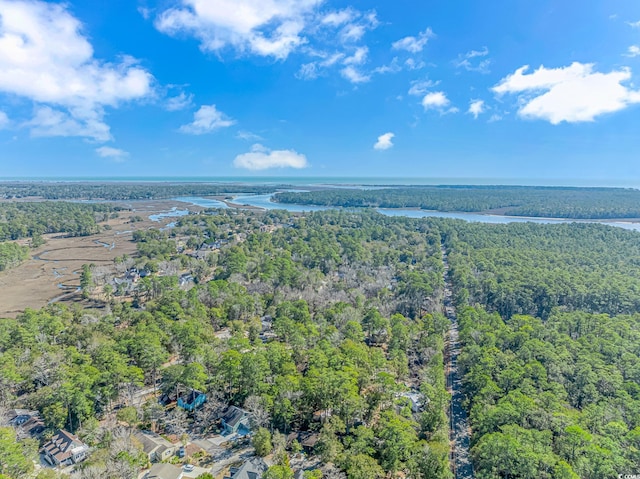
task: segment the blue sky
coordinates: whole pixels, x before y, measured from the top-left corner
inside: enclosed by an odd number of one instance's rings
[[[603,184],[640,183],[640,2],[629,0],[560,1],[540,0],[448,1],[216,0],[93,0],[58,2],[0,0],[0,177],[27,176],[308,176],[511,178],[582,180]]]

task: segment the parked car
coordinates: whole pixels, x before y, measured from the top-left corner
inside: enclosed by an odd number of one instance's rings
[[[184,465],[184,471],[186,472],[190,472],[194,470],[194,466],[191,464],[188,464]]]

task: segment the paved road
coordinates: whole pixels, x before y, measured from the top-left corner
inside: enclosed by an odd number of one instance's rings
[[[447,359],[446,369],[447,377],[447,387],[452,396],[449,414],[450,426],[450,438],[452,458],[452,465],[455,479],[474,479],[473,467],[470,456],[470,438],[471,434],[467,414],[463,406],[462,381],[458,369],[458,358],[460,350],[459,339],[459,330],[455,308],[452,302],[452,287],[449,276],[449,269],[447,253],[443,246],[442,252],[444,265],[445,293],[444,304],[446,316],[451,322],[448,338],[446,355]]]

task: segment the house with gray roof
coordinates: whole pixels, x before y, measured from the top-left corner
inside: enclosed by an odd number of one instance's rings
[[[176,466],[169,464],[161,463],[163,464],[154,464],[147,473],[145,477],[147,479],[181,479],[183,473],[182,469]]]
[[[230,475],[225,477],[224,479],[261,479],[263,475],[268,469],[267,465],[263,459],[258,457],[255,457],[248,460],[239,468],[230,468]]]
[[[228,435],[235,434],[246,435],[250,433],[250,414],[246,411],[235,406],[230,406],[223,414],[221,418],[221,424],[224,430],[222,435]]]
[[[166,460],[175,454],[179,446],[171,443],[168,440],[157,434],[149,431],[137,431],[134,433],[134,437],[141,445],[143,451],[148,458],[150,462],[158,462]]]

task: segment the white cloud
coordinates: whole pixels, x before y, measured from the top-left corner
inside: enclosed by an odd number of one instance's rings
[[[343,64],[346,65],[358,65],[362,64],[366,62],[369,51],[367,47],[358,47],[354,53],[354,54],[344,59]]]
[[[479,115],[485,112],[486,111],[485,102],[482,100],[472,100],[470,103],[469,110],[468,108],[468,113],[473,115],[475,119],[477,119]]]
[[[525,73],[530,66],[524,66],[500,81],[492,90],[498,94],[519,94],[519,117],[546,120],[553,124],[558,124],[564,121],[571,123],[578,122],[593,121],[597,116],[622,110],[633,104],[640,103],[640,91],[631,89],[623,84],[631,80],[631,69],[625,68],[607,73],[595,72],[593,64],[583,64],[576,62],[567,67],[548,69],[542,66],[530,74]]]
[[[139,8],[138,6],[138,11],[146,21],[147,20],[151,17],[151,10],[148,8],[141,6]]]
[[[408,91],[409,95],[418,96],[422,96],[426,94],[428,90],[438,85],[440,82],[436,82],[426,79],[428,80],[421,80],[412,82],[411,87]]]
[[[393,147],[394,145],[392,141],[395,136],[395,133],[388,132],[378,137],[377,141],[374,146],[374,149],[379,150],[387,150]]]
[[[327,25],[336,26],[340,26],[351,21],[356,17],[356,13],[351,9],[346,9],[338,11],[332,12],[327,14],[322,18],[321,23]]]
[[[334,54],[327,56],[326,59],[321,62],[320,63],[321,66],[326,67],[330,67],[336,64],[346,57],[344,53],[334,53]]]
[[[202,51],[221,55],[227,51],[248,55],[254,55],[285,60],[295,51],[303,57],[295,77],[302,80],[312,80],[324,75],[330,69],[340,72],[343,77],[355,83],[368,81],[369,76],[358,69],[346,67],[364,63],[368,49],[361,43],[367,32],[377,28],[379,24],[375,11],[362,12],[350,7],[340,10],[321,10],[326,0],[166,0],[169,5],[156,16],[154,24],[159,31],[172,36],[189,36],[198,40]]]
[[[109,126],[102,121],[102,116],[101,112],[94,112],[88,111],[78,115],[79,119],[72,113],[54,109],[48,106],[40,106],[35,109],[33,118],[22,125],[30,128],[30,132],[33,137],[64,137],[77,136],[90,138],[101,141],[105,141],[111,138]]]
[[[101,157],[110,159],[115,162],[123,162],[129,155],[129,153],[123,150],[111,147],[103,146],[95,150],[97,154]]]
[[[30,0],[0,0],[0,91],[28,99],[36,104],[36,115],[32,120],[23,124],[31,127],[33,135],[60,136],[82,136],[101,141],[109,140],[111,136],[109,127],[104,120],[106,107],[116,107],[123,102],[144,98],[153,95],[153,77],[132,58],[124,57],[117,63],[107,63],[94,58],[93,48],[83,33],[83,26],[66,9],[66,5]]]
[[[351,82],[356,84],[369,82],[371,78],[370,76],[361,72],[352,66],[347,66],[340,71],[343,77]]]
[[[374,69],[373,72],[379,74],[396,73],[402,71],[402,68],[399,63],[397,57],[394,57],[390,64],[381,66]]]
[[[459,54],[458,59],[453,62],[457,68],[463,68],[468,71],[486,74],[490,73],[489,67],[491,63],[491,60],[486,58],[490,52],[487,47],[484,47],[480,50],[472,50],[464,54]],[[479,58],[485,58],[485,59],[479,61],[473,60]]]
[[[296,78],[303,80],[313,80],[318,78],[319,74],[318,63],[314,62],[302,64],[300,68],[296,74],[295,73]]]
[[[194,115],[194,122],[181,126],[180,131],[187,134],[200,135],[212,132],[219,129],[229,127],[235,125],[236,121],[228,117],[222,112],[218,110],[215,105],[203,105]]]
[[[364,25],[353,24],[349,24],[341,31],[341,40],[345,43],[352,42],[356,42],[360,40],[364,35],[366,33],[366,29]]]
[[[636,45],[633,45],[629,46],[627,53],[625,56],[632,57],[640,56],[640,46]]]
[[[186,94],[185,92],[181,92],[179,95],[172,97],[168,98],[165,104],[165,109],[169,111],[176,111],[183,110],[189,108],[193,105],[193,94]]]
[[[241,52],[249,52],[262,56],[271,56],[282,60],[306,41],[302,34],[305,27],[317,6],[321,4],[323,0],[180,0],[179,5],[162,12],[155,21],[156,28],[162,32],[171,35],[190,34],[197,38],[203,51],[215,52],[231,46]]]
[[[8,117],[6,113],[2,111],[0,111],[0,129],[4,129],[4,128],[8,127],[8,126],[10,122]]]
[[[628,24],[629,25],[634,28],[640,28],[640,21],[636,21],[638,22],[627,22]]]
[[[405,61],[405,65],[408,70],[416,70],[424,68],[426,64],[423,60],[417,61],[412,58],[410,58]]]
[[[253,146],[251,152],[239,155],[235,159],[233,163],[234,167],[255,171],[276,168],[291,168],[300,169],[308,167],[307,157],[292,150],[271,150],[258,144]]]
[[[431,29],[432,28],[428,28],[423,32],[419,33],[418,37],[412,36],[408,36],[402,39],[397,41],[392,44],[392,48],[398,50],[404,50],[408,51],[412,53],[418,53],[422,51],[428,42],[432,38],[436,36]]]
[[[249,131],[241,130],[236,134],[236,138],[239,139],[249,141],[262,141],[263,139],[262,137]]]
[[[358,12],[352,11],[352,18],[342,29],[339,36],[342,43],[347,44],[351,44],[358,41],[370,30],[374,30],[379,24],[375,11],[367,14],[362,14]]]
[[[433,109],[442,111],[450,106],[450,101],[444,92],[439,91],[437,92],[432,92],[425,95],[421,103],[425,110],[429,110]]]

